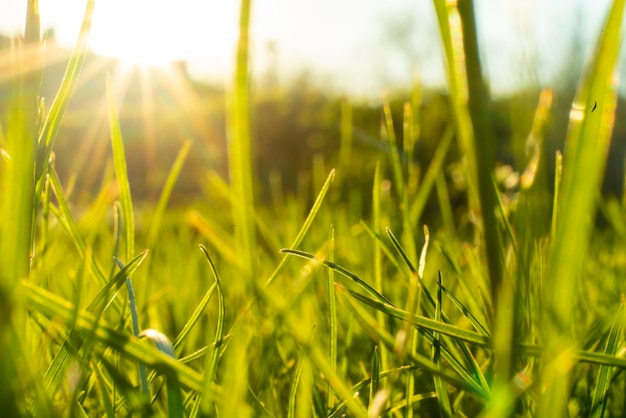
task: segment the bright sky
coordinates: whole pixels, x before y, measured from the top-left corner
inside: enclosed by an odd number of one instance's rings
[[[426,83],[443,84],[443,77],[436,20],[431,0],[253,0],[253,69],[261,75],[273,61],[279,67],[279,76],[284,78],[304,70],[320,76],[339,91],[364,96],[376,96],[384,89],[408,85],[416,69]],[[227,80],[233,60],[237,31],[239,0],[101,0],[97,1],[90,44],[94,52],[138,61],[156,63],[176,59],[188,60],[192,73],[203,79]],[[496,91],[511,89],[517,81],[537,76],[544,82],[554,76],[573,37],[580,35],[586,46],[595,39],[610,0],[476,0],[486,66]],[[55,27],[58,42],[72,45],[80,26],[85,0],[40,0],[42,28]],[[0,5],[0,32],[13,34],[22,32],[26,0],[1,0]],[[275,44],[275,55],[267,54],[269,43]],[[539,64],[528,65],[529,57]]]

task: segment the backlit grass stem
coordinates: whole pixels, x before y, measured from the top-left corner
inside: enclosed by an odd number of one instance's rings
[[[251,0],[242,0],[241,5],[239,23],[239,37],[237,45],[235,72],[229,106],[228,123],[228,143],[230,172],[233,195],[232,209],[239,254],[247,261],[243,264],[244,272],[250,280],[254,276],[256,261],[256,234],[254,224],[254,214],[253,167],[251,155],[251,150],[249,72],[249,34],[251,7]]]

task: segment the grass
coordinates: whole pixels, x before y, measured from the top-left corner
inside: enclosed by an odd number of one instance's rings
[[[413,151],[419,136],[421,86],[415,85],[401,121],[395,121],[384,97],[381,129],[387,152],[371,174],[371,218],[361,219],[353,214],[354,202],[343,176],[354,156],[352,114],[348,101],[340,109],[341,140],[337,168],[327,167],[324,158],[315,159],[312,180],[314,195],[284,196],[275,176],[271,208],[256,201],[253,172],[248,39],[252,2],[242,0],[239,42],[229,104],[229,184],[212,174],[213,200],[184,210],[168,209],[168,202],[191,148],[189,141],[179,150],[155,207],[140,209],[132,199],[123,138],[111,85],[107,92],[113,169],[95,200],[79,215],[73,210],[72,196],[56,174],[54,148],[57,133],[84,61],[94,2],[88,1],[81,32],[58,92],[48,110],[32,89],[35,72],[24,72],[24,50],[41,47],[37,1],[30,0],[25,42],[14,49],[11,105],[2,125],[0,244],[4,266],[0,270],[0,378],[0,403],[9,416],[268,416],[272,417],[407,416],[620,416],[625,414],[624,274],[626,267],[622,203],[603,200],[598,193],[615,114],[617,91],[613,78],[619,50],[624,1],[614,0],[573,104],[564,155],[541,155],[541,143],[552,98],[550,90],[542,91],[532,129],[532,151],[513,202],[500,190],[496,174],[495,143],[488,112],[489,97],[481,67],[472,2],[434,0],[445,56],[453,121],[440,140],[429,168],[399,156]],[[446,158],[455,138],[462,151],[469,206],[458,222],[444,175]],[[442,228],[421,227],[428,198],[437,199],[442,215]],[[601,232],[592,223],[599,203],[608,215],[609,227]],[[554,176],[544,172],[547,158],[557,160]],[[396,138],[396,123],[402,123],[403,138]]]

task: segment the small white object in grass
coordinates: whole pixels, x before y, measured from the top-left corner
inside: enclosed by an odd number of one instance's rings
[[[139,335],[140,338],[143,337],[147,338],[153,341],[159,351],[163,352],[173,358],[177,358],[176,357],[173,346],[171,342],[164,334],[157,330],[153,329],[147,329],[142,331]]]

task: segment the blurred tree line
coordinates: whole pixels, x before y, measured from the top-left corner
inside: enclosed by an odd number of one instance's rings
[[[67,185],[72,188],[76,203],[87,202],[112,175],[106,99],[106,73],[113,79],[122,131],[126,145],[127,162],[133,197],[139,203],[155,203],[176,154],[185,140],[192,140],[192,149],[172,197],[173,204],[183,205],[204,197],[208,184],[207,167],[228,179],[225,98],[224,89],[193,81],[188,77],[184,63],[176,63],[167,68],[139,69],[120,66],[116,61],[89,55],[56,141],[56,168]],[[326,89],[307,73],[285,86],[257,81],[253,89],[253,117],[254,153],[258,198],[267,203],[270,199],[270,189],[278,183],[283,192],[299,194],[298,188],[311,187],[310,178],[314,160],[322,158],[326,167],[339,167],[342,188],[361,191],[365,212],[368,205],[374,168],[378,160],[388,172],[389,149],[381,137],[382,103],[355,103]],[[446,129],[452,122],[446,94],[442,91],[425,89],[415,110],[419,135],[414,151],[409,154],[402,147],[403,103],[411,102],[413,91],[408,89],[388,94],[401,158],[413,161],[424,172],[428,166]],[[527,89],[491,101],[491,119],[498,141],[498,162],[522,173],[528,160],[525,145],[531,128],[540,89]],[[549,183],[553,172],[555,151],[562,148],[567,129],[569,112],[575,89],[575,82],[557,86],[549,124],[543,141],[545,180]],[[626,149],[626,102],[620,99],[603,191],[621,199],[624,186],[624,161]],[[51,42],[47,48],[41,91],[48,109],[64,74],[68,53]],[[451,169],[462,157],[454,144],[446,158],[446,175],[454,205],[463,205],[464,194]],[[5,126],[6,108],[9,104],[11,80],[0,79],[1,123]],[[349,155],[342,147],[342,130],[350,136]],[[0,43],[0,54],[5,57],[10,44],[4,38]],[[437,213],[434,198],[429,209]]]

